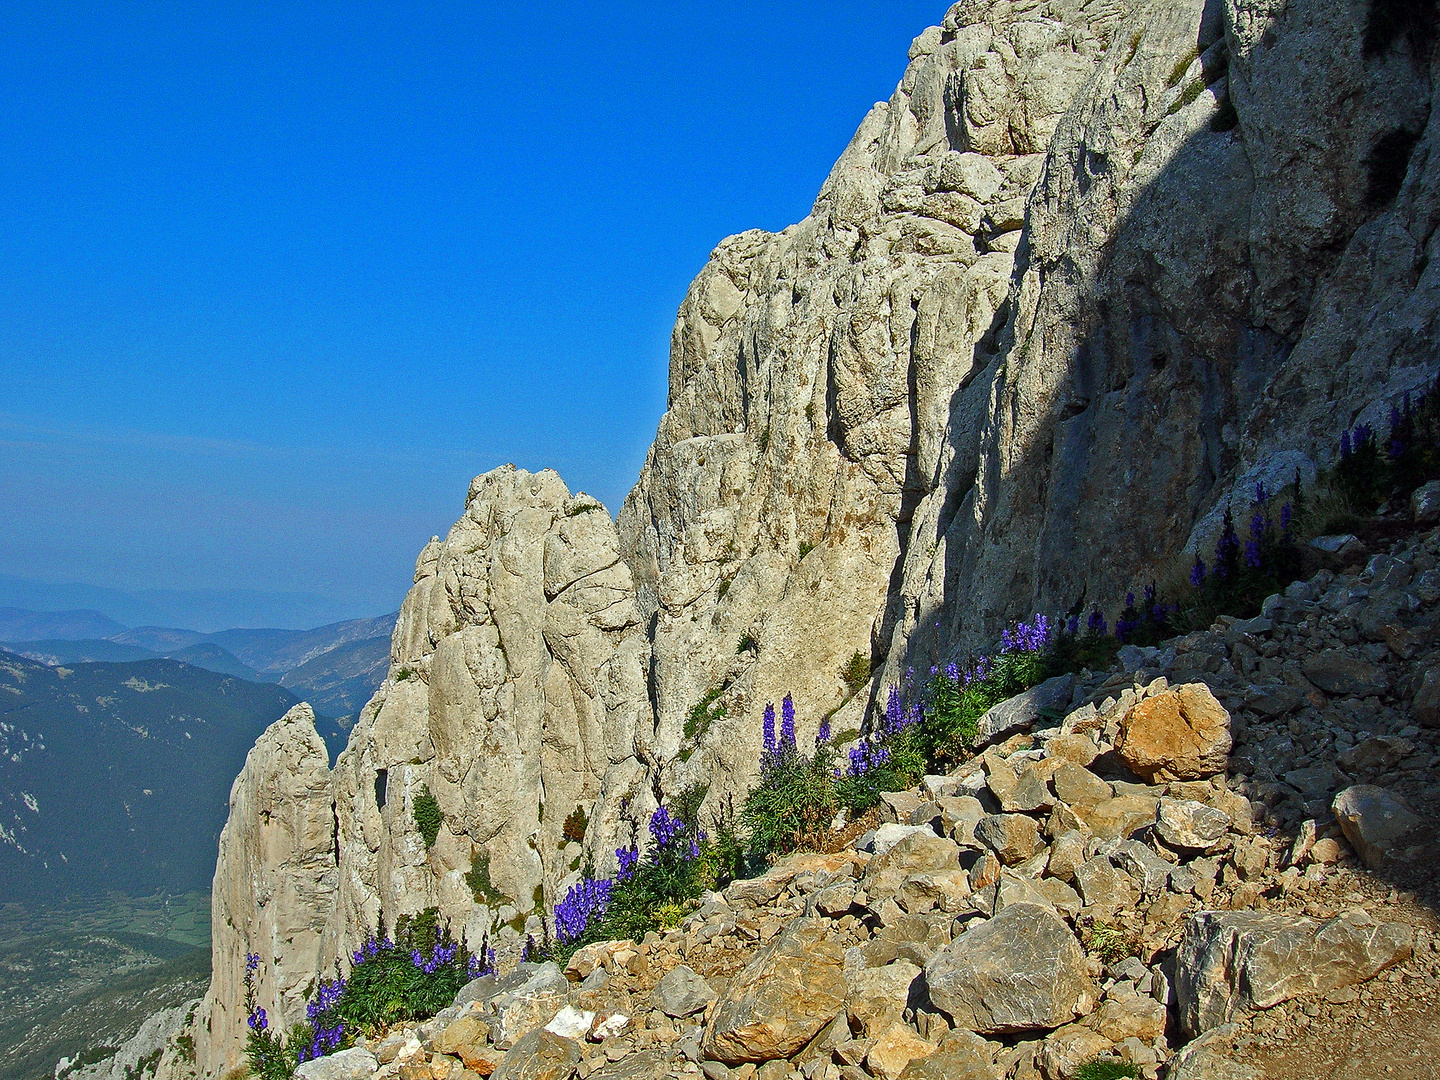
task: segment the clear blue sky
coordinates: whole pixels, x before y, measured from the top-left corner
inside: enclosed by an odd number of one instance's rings
[[[618,512],[664,409],[669,328],[688,284],[720,237],[751,227],[778,229],[804,216],[827,172],[871,104],[893,92],[912,37],[944,16],[944,0],[701,4],[196,3],[6,3],[0,46],[0,506],[0,576],[137,588],[311,593],[324,604],[288,614],[295,625],[325,614],[374,615],[398,606],[420,545],[459,516],[469,477],[509,460],[529,469],[550,466]]]

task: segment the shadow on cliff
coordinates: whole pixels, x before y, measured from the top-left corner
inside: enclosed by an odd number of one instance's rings
[[[1231,31],[1225,27],[1221,0],[1205,0],[1192,55],[1200,59],[1201,84],[1140,138],[1133,163],[1095,149],[1089,127],[1105,121],[1099,108],[1087,118],[1068,158],[1053,142],[1039,186],[1031,198],[1006,305],[976,351],[976,373],[952,395],[946,452],[934,477],[907,475],[900,517],[907,525],[889,590],[880,641],[892,649],[907,615],[915,626],[899,655],[920,680],[933,666],[991,646],[1007,623],[1039,611],[1080,617],[1099,606],[1112,624],[1128,590],[1183,579],[1193,529],[1237,483],[1241,456],[1239,433],[1262,410],[1276,408],[1271,390],[1301,338],[1309,305],[1362,227],[1390,209],[1401,192],[1429,121],[1428,97],[1406,116],[1368,124],[1381,134],[1356,140],[1324,162],[1334,173],[1322,179],[1351,200],[1338,211],[1346,223],[1327,245],[1302,253],[1278,252],[1312,277],[1279,284],[1294,293],[1289,321],[1254,319],[1260,289],[1276,289],[1273,268],[1257,268],[1251,214],[1262,185],[1252,159],[1274,149],[1247,144],[1247,103],[1230,99]],[[1381,79],[1378,65],[1408,62],[1426,87],[1434,42],[1435,12],[1398,0],[1371,0],[1337,17],[1356,17],[1366,80]],[[927,496],[944,545],[942,605],[906,611],[905,574]],[[1082,221],[1100,189],[1126,206],[1094,250],[1056,247],[1056,234],[1094,240],[1080,227],[1067,230],[1066,214]],[[1164,150],[1164,122],[1177,113],[1206,107],[1210,112],[1143,183],[1114,177],[1133,171],[1157,144]],[[1255,50],[1269,49],[1324,1],[1296,0],[1265,30]],[[1430,872],[1398,871],[1381,875],[1436,908],[1440,890]],[[991,404],[978,431],[959,422],[978,394]],[[1298,201],[1314,173],[1285,180]],[[1032,247],[1036,224],[1049,231],[1043,256]],[[1039,288],[1028,294],[1019,289],[1027,275],[1038,276]],[[876,683],[871,706],[883,703],[886,688]],[[1057,301],[1056,291],[1073,288],[1073,303]],[[1031,312],[1015,306],[1027,294],[1036,298]],[[1045,204],[1046,184],[1065,193]]]

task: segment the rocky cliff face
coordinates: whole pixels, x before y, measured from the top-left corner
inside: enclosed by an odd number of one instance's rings
[[[1009,618],[1117,602],[1127,588],[1186,567],[1231,495],[1261,480],[1274,487],[1327,461],[1338,429],[1381,415],[1391,398],[1432,378],[1437,289],[1428,254],[1438,214],[1429,61],[1410,39],[1367,35],[1368,6],[1273,0],[963,0],[914,42],[900,87],[867,115],[803,222],[776,234],[753,231],[722,241],[683,302],[672,341],[669,408],[618,523],[551,473],[500,468],[474,481],[462,520],[423,551],[394,636],[390,672],[328,780],[319,765],[295,794],[301,808],[334,806],[329,844],[294,841],[313,880],[284,907],[283,924],[324,929],[285,954],[286,971],[335,965],[378,920],[436,905],[474,946],[485,936],[511,951],[588,856],[601,871],[660,796],[705,784],[712,806],[744,790],[754,772],[762,706],[792,692],[805,740],[827,713],[837,731],[862,725],[875,693],[903,673],[990,643]],[[250,896],[220,897],[250,875],[257,809],[236,800],[217,872],[217,960],[209,1007],[212,1063],[235,1059],[236,955],[285,935],[249,920]],[[415,828],[414,801],[428,789],[445,819],[430,847]],[[857,691],[841,674],[857,652],[877,673]],[[287,769],[314,757],[302,738]],[[224,944],[218,925],[246,912]],[[260,860],[257,881],[283,863]]]
[[[301,703],[272,725],[258,738],[230,792],[230,815],[221,834],[212,897],[212,982],[196,1016],[196,1064],[207,1074],[220,1075],[239,1062],[246,1022],[244,979],[247,952],[258,954],[263,962],[257,971],[256,1000],[272,1019],[289,1024],[303,1017],[307,992],[324,958],[320,947],[325,919],[333,905],[337,879],[334,806],[328,755],[309,706]]]

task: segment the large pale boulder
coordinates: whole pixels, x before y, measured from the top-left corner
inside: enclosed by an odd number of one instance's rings
[[[1097,988],[1087,972],[1083,949],[1062,919],[1051,909],[1032,904],[1018,903],[1007,907],[992,919],[971,928],[925,964],[925,979],[932,1002],[951,1017],[957,1027],[983,1034],[1000,1034],[1055,1028],[1090,1010],[1096,1000]]]
[[[1122,721],[1116,751],[1127,766],[1150,782],[1199,779],[1221,772],[1226,768],[1231,742],[1230,715],[1203,683],[1191,683],[1142,699]]]
[[[727,1063],[762,1062],[793,1055],[844,1008],[847,989],[843,972],[844,955],[827,934],[825,920],[800,919],[793,922],[733,979],[717,1003],[704,1032],[703,1049],[707,1057]]]
[[[1367,980],[1382,970],[1411,956],[1413,930],[1401,923],[1381,923],[1357,909],[1328,921],[1253,911],[1203,911],[1187,918],[1176,961],[1176,993],[1181,1026],[1192,1036],[1301,994],[1316,994]]]
[[[1387,788],[1371,785],[1354,785],[1337,793],[1332,803],[1332,811],[1351,845],[1369,867],[1377,869],[1384,865],[1387,854],[1415,831],[1422,823],[1405,802]]]
[[[573,1040],[545,1030],[535,1030],[524,1036],[509,1051],[500,1065],[492,1074],[492,1080],[568,1080],[583,1057],[579,1045]]]

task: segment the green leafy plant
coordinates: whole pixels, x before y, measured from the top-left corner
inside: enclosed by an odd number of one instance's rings
[[[443,816],[437,801],[426,785],[422,785],[420,792],[414,797],[412,805],[412,814],[415,825],[425,843],[427,848],[434,845],[443,820]]]
[[[783,698],[781,727],[777,736],[773,704],[766,707],[763,722],[763,748],[759,783],[747,794],[740,817],[748,833],[749,860],[760,864],[805,846],[814,846],[841,805],[833,771],[835,753],[829,739],[828,722],[822,722],[812,755],[800,752],[795,739],[795,709],[790,695]]]
[[[1117,1059],[1101,1057],[1081,1065],[1074,1075],[1076,1080],[1138,1080],[1142,1074],[1134,1064]]]
[[[799,545],[799,560],[802,561],[814,550],[815,544],[803,541]]]
[[[401,682],[408,680],[413,673],[410,668],[403,666],[397,670],[395,677],[395,682]]]
[[[589,502],[579,502],[569,508],[566,512],[566,517],[575,517],[602,509],[601,505],[597,502],[591,501]]]
[[[857,693],[868,684],[871,676],[871,663],[869,658],[857,650],[841,670],[841,678],[852,695]]]
[[[488,854],[481,852],[473,856],[471,869],[463,876],[476,901],[492,907],[497,907],[507,902],[507,898],[496,889],[490,878]]]
[[[738,641],[736,650],[737,655],[749,651],[758,651],[758,644],[755,638],[749,633],[744,633]]]

